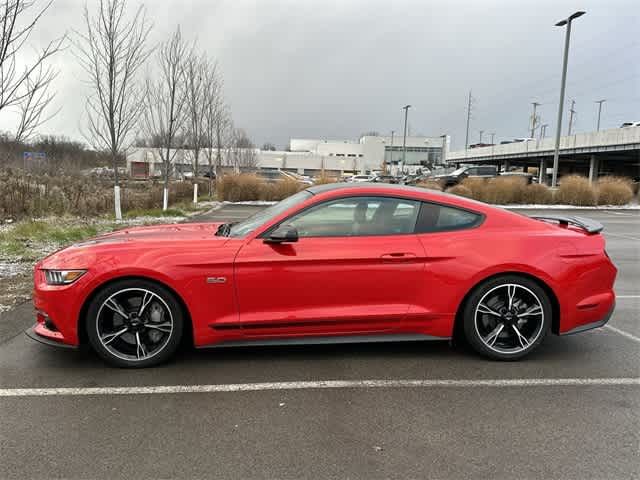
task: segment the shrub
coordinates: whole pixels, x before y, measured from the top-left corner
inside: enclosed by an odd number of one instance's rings
[[[632,183],[630,179],[623,177],[606,176],[600,178],[597,183],[597,188],[598,204],[603,205],[623,205],[629,203],[633,197]]]
[[[419,187],[436,190],[441,191],[443,190],[443,187],[442,182],[434,179],[426,179],[428,180],[424,180],[417,184],[418,188]]]
[[[328,184],[337,182],[337,178],[329,176],[324,172],[322,172],[320,176],[316,177],[315,181],[314,179],[314,184],[317,185]]]
[[[485,198],[486,183],[485,179],[481,178],[465,178],[461,183],[461,185],[467,188],[471,193],[471,198],[481,201],[486,201]]]
[[[263,182],[254,175],[248,174],[240,174],[238,175],[225,175],[218,179],[216,183],[216,194],[219,201],[238,201],[259,200],[261,189]]]
[[[526,179],[519,177],[495,177],[485,182],[481,191],[482,201],[494,204],[509,204],[520,203],[522,200],[522,193],[526,186]]]
[[[452,194],[457,195],[464,197],[471,198],[473,197],[473,193],[470,188],[462,184],[461,184],[451,187],[445,191]]]
[[[529,204],[549,204],[553,202],[553,196],[551,191],[546,185],[542,184],[532,184],[526,186],[522,191],[522,203]]]
[[[216,190],[218,200],[223,201],[233,201],[231,202],[260,200],[271,201],[278,201],[296,193],[302,189],[304,185],[294,180],[284,180],[271,183],[265,182],[254,175],[250,174],[241,174],[237,175],[225,175],[218,180]]]
[[[570,175],[562,178],[558,189],[555,194],[554,199],[556,203],[573,205],[578,206],[592,206],[597,204],[597,193],[595,188],[591,185],[586,177],[575,175]]]

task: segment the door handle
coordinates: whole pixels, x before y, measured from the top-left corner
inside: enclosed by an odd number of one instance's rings
[[[409,252],[396,252],[392,253],[384,254],[380,257],[383,262],[408,262],[416,260],[416,254]]]

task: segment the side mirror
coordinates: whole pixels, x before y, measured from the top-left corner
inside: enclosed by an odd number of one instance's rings
[[[296,228],[290,225],[281,225],[268,236],[264,241],[266,243],[278,243],[293,242],[297,242],[299,237],[298,232]]]

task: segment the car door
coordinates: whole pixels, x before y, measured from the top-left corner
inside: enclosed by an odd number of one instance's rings
[[[246,337],[264,336],[326,335],[380,333],[397,331],[416,295],[424,269],[424,250],[414,231],[420,203],[407,199],[383,197],[347,197],[319,203],[294,214],[279,224],[294,226],[298,232],[298,241],[289,243],[265,243],[268,231],[248,242],[237,255],[234,270],[238,300],[240,324]]]

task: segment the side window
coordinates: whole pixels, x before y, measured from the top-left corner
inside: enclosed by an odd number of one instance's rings
[[[427,233],[465,229],[477,226],[482,220],[482,216],[478,214],[454,207],[445,206],[439,204],[423,202],[421,206],[420,212],[416,228],[416,233]]]
[[[386,197],[349,197],[324,203],[311,208],[298,214],[283,222],[296,228],[300,237],[368,236],[405,234],[414,232],[419,210],[419,202],[408,200]]]

